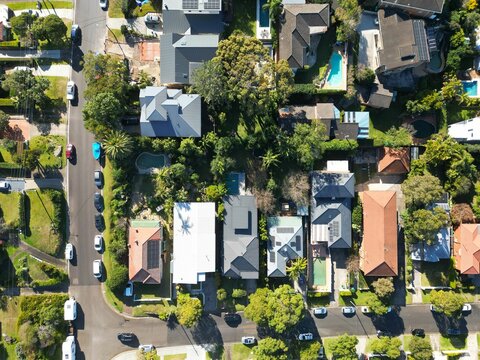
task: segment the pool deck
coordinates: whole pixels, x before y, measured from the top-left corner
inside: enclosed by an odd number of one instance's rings
[[[260,1],[262,0],[257,0],[256,3],[256,35],[257,39],[265,41],[267,41],[271,40],[271,34],[270,29],[271,21],[269,17],[269,26],[267,27],[261,27],[260,24],[260,16],[261,6]]]
[[[339,53],[342,57],[342,82],[340,86],[333,86],[328,83],[328,81],[325,81],[323,87],[322,85],[322,89],[342,90],[346,91],[347,90],[347,86],[348,66],[347,68],[348,60],[348,56],[345,50],[342,46],[335,45],[333,48],[332,56],[334,52],[335,52]],[[326,76],[327,80],[330,73],[330,69]]]

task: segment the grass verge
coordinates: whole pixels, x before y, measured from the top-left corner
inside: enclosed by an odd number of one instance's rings
[[[446,337],[441,335],[440,338],[440,349],[441,351],[448,350],[462,350],[466,348],[466,342],[467,336],[454,336]]]
[[[42,9],[73,9],[73,2],[66,0],[49,0],[47,1],[42,1]],[[37,9],[37,1],[24,1],[22,2],[17,2],[7,3],[8,7],[14,11],[18,10],[33,9]]]
[[[108,32],[108,39],[113,42],[117,42],[124,43],[126,42],[125,36],[122,33],[120,29],[112,29],[110,28]]]

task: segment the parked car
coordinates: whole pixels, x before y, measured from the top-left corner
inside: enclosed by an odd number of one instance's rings
[[[247,345],[251,345],[255,344],[256,340],[257,339],[253,336],[245,336],[241,338],[241,340],[242,344]]]
[[[142,351],[147,353],[152,351],[156,348],[152,345],[150,344],[146,345],[139,345],[138,349]]]
[[[62,359],[75,359],[76,350],[75,337],[71,335],[67,336],[65,340],[62,344]]]
[[[93,156],[95,160],[99,160],[102,154],[102,150],[101,143],[97,142],[93,142],[95,143],[92,143],[92,150]]]
[[[132,342],[136,337],[134,333],[118,333],[117,336],[118,340],[122,342]]]
[[[103,174],[100,170],[96,170],[95,172],[94,170],[94,181],[97,188],[102,188],[104,183]]]
[[[17,66],[13,68],[13,71],[25,71],[32,72],[33,69],[29,67],[25,66]]]
[[[67,144],[66,149],[66,158],[70,160],[74,159],[76,151],[76,150],[73,144]]]
[[[98,192],[97,191],[94,195],[94,205],[97,211],[102,212],[104,209],[104,204],[102,195]]]
[[[377,337],[391,337],[393,336],[391,332],[389,331],[387,331],[377,330]]]
[[[100,6],[102,10],[106,10],[108,5],[108,0],[99,0],[99,6]]]
[[[308,341],[313,340],[313,334],[311,333],[302,333],[298,335],[298,340],[301,341]]]
[[[73,245],[71,243],[67,243],[65,249],[65,259],[68,260],[72,260],[73,258]]]
[[[103,236],[101,235],[95,235],[94,240],[94,249],[99,252],[103,250]]]
[[[11,188],[11,186],[9,182],[3,181],[1,182],[0,183],[0,191],[4,192],[8,192]]]
[[[355,314],[356,310],[355,307],[351,306],[344,306],[346,307],[342,307],[342,313],[346,315]]]
[[[133,282],[129,281],[128,281],[124,291],[124,295],[127,297],[131,297],[133,294]]]
[[[74,82],[74,81],[71,80],[67,82],[67,87],[66,94],[67,100],[73,101],[75,99],[76,91],[76,86]]]
[[[96,214],[95,217],[95,225],[97,229],[97,230],[102,231],[104,230],[104,220],[102,215],[100,214]]]
[[[317,307],[312,309],[312,313],[315,315],[326,315],[327,313],[327,308],[325,307]]]
[[[94,260],[93,263],[93,273],[96,278],[100,278],[102,277],[103,269],[103,265],[101,260]]]
[[[437,311],[433,305],[431,303],[430,308],[430,310],[433,312],[437,312]]]
[[[472,308],[471,304],[464,304],[462,308],[462,312],[469,312],[473,309]]]
[[[224,315],[224,319],[228,326],[234,327],[238,326],[241,322],[242,320],[240,315],[235,313],[227,313]]]
[[[426,336],[425,335],[425,333],[424,329],[420,328],[414,328],[416,329],[412,329],[411,334],[415,336],[422,337]]]
[[[160,17],[158,14],[154,13],[149,13],[145,15],[144,20],[146,24],[158,24],[161,22]]]
[[[71,39],[74,44],[79,42],[81,37],[81,32],[80,28],[78,24],[73,24],[71,28]]]

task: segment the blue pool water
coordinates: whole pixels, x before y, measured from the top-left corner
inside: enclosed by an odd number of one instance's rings
[[[478,88],[477,81],[464,81],[466,82],[462,82],[464,91],[471,97],[475,97],[478,96]]]
[[[268,2],[266,1],[268,0],[258,0],[257,3],[258,5],[259,3],[259,26],[262,27],[270,27],[269,10],[267,9],[263,9],[263,5]]]
[[[330,60],[330,69],[331,69],[327,79],[327,82],[330,86],[335,87],[340,87],[342,84],[342,57],[338,52],[334,52],[331,57]]]

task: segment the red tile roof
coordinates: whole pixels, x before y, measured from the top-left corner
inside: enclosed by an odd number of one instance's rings
[[[480,274],[480,224],[461,224],[455,232],[454,239],[454,247],[455,267],[462,274]]]
[[[380,159],[378,165],[378,172],[381,172],[393,174],[403,174],[408,172],[410,168],[410,157],[408,148],[392,148],[385,147],[381,151]]]

